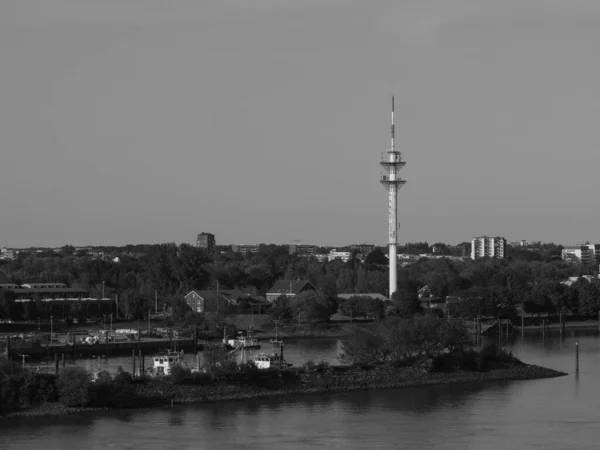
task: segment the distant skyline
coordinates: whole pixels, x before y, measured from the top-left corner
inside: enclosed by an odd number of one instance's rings
[[[399,242],[459,243],[483,235],[558,243],[599,242],[596,173],[600,163],[600,90],[596,89],[600,73],[600,2],[589,0],[373,0],[253,0],[128,0],[10,0],[0,3],[0,247],[115,245],[194,242],[198,232],[214,232],[218,244],[288,243],[297,239],[316,246],[365,242],[385,247],[387,240],[387,194],[379,182],[381,153],[389,146],[390,96],[396,97],[396,142],[407,164],[400,174],[407,182],[398,195]]]

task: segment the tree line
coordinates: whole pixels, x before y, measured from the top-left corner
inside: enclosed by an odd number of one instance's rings
[[[317,288],[318,294],[303,300],[301,305],[275,305],[293,321],[301,314],[320,319],[335,308],[352,317],[391,315],[407,316],[419,308],[418,291],[424,286],[428,286],[433,297],[454,299],[451,313],[457,316],[512,311],[522,307],[526,312],[537,313],[569,312],[574,314],[593,315],[599,310],[600,282],[580,280],[569,286],[561,283],[569,277],[587,275],[597,276],[597,266],[576,266],[560,260],[560,247],[553,244],[541,244],[532,250],[508,247],[506,259],[459,260],[422,258],[398,269],[398,291],[393,295],[394,303],[383,308],[380,303],[354,299],[344,302],[337,302],[338,293],[376,293],[389,297],[387,259],[382,248],[377,248],[364,259],[358,257],[356,251],[348,262],[337,260],[325,262],[290,255],[287,246],[261,245],[259,252],[244,254],[225,251],[212,255],[191,245],[169,243],[143,246],[127,246],[118,262],[78,256],[70,248],[50,256],[33,253],[19,256],[16,260],[0,262],[0,283],[59,282],[88,290],[91,297],[118,298],[119,315],[133,319],[144,318],[154,309],[156,296],[161,310],[166,306],[184,314],[183,296],[193,289],[237,289],[250,294],[263,295],[279,280],[308,280]],[[8,317],[25,311],[12,311],[9,299],[0,291],[0,317]],[[420,252],[428,243],[405,246]],[[434,244],[441,250],[443,244]]]

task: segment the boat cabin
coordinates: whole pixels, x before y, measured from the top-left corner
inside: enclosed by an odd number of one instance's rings
[[[173,367],[177,366],[181,366],[183,361],[183,352],[167,351],[169,352],[161,352],[158,354],[153,356],[153,366],[151,372],[157,376],[170,375]]]
[[[269,355],[265,353],[261,353],[254,356],[253,360],[258,369],[267,369],[272,368],[287,367],[292,364],[287,364],[285,360],[282,360],[280,355],[273,353]]]
[[[236,339],[229,339],[226,344],[233,348],[237,348],[239,347],[243,349],[259,349],[261,348],[260,344],[256,338],[240,336]]]

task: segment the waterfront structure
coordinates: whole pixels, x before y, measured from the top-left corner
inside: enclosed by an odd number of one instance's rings
[[[588,244],[583,245],[567,246],[563,247],[561,254],[561,258],[566,261],[571,263],[578,264],[591,264],[595,262],[597,257],[600,256],[600,245]]]
[[[197,239],[196,243],[198,248],[206,249],[208,253],[214,254],[216,247],[215,235],[211,233],[204,233],[204,232],[197,235]]]
[[[383,295],[379,293],[340,293],[342,294],[338,294],[338,299],[343,300],[348,300],[355,297],[361,298],[365,298],[367,297],[375,300],[388,301],[388,299]]]
[[[28,283],[20,286],[13,284],[8,284],[0,285],[0,292],[9,293],[11,299],[17,302],[27,303],[38,299],[44,302],[51,302],[56,303],[78,301],[96,301],[101,300],[110,301],[110,299],[102,299],[90,298],[87,290],[78,288],[68,287],[61,283]]]
[[[305,280],[278,280],[275,284],[266,294],[266,297],[269,302],[273,302],[282,296],[284,296],[289,299],[303,292],[318,290],[309,281]]]
[[[388,193],[388,239],[389,271],[389,293],[390,299],[397,288],[397,230],[398,226],[397,215],[397,197],[398,191],[406,181],[399,178],[398,171],[406,164],[401,159],[401,152],[397,151],[395,147],[394,99],[392,95],[391,122],[391,145],[387,152],[387,157],[382,156],[382,161],[379,163],[386,169],[387,173],[382,176],[381,183],[385,186]]]
[[[506,254],[506,239],[503,237],[493,237],[484,236],[473,238],[471,246],[471,259],[476,259],[486,257],[490,257],[503,259]]]

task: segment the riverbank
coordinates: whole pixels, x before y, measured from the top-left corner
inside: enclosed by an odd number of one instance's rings
[[[325,371],[296,372],[298,376],[296,382],[275,388],[269,388],[244,385],[240,383],[226,382],[199,386],[175,384],[167,378],[150,382],[146,384],[135,384],[131,386],[137,398],[149,407],[165,407],[181,404],[199,404],[267,398],[343,392],[372,389],[419,387],[438,385],[537,379],[559,377],[568,374],[547,368],[520,363],[509,367],[504,367],[484,372],[461,371],[445,373],[425,373],[416,367],[405,367],[401,368],[381,367],[369,369],[354,367],[329,368]],[[103,407],[84,407],[70,408],[57,403],[50,403],[4,414],[0,419],[40,416],[53,416],[85,413],[112,409]]]

